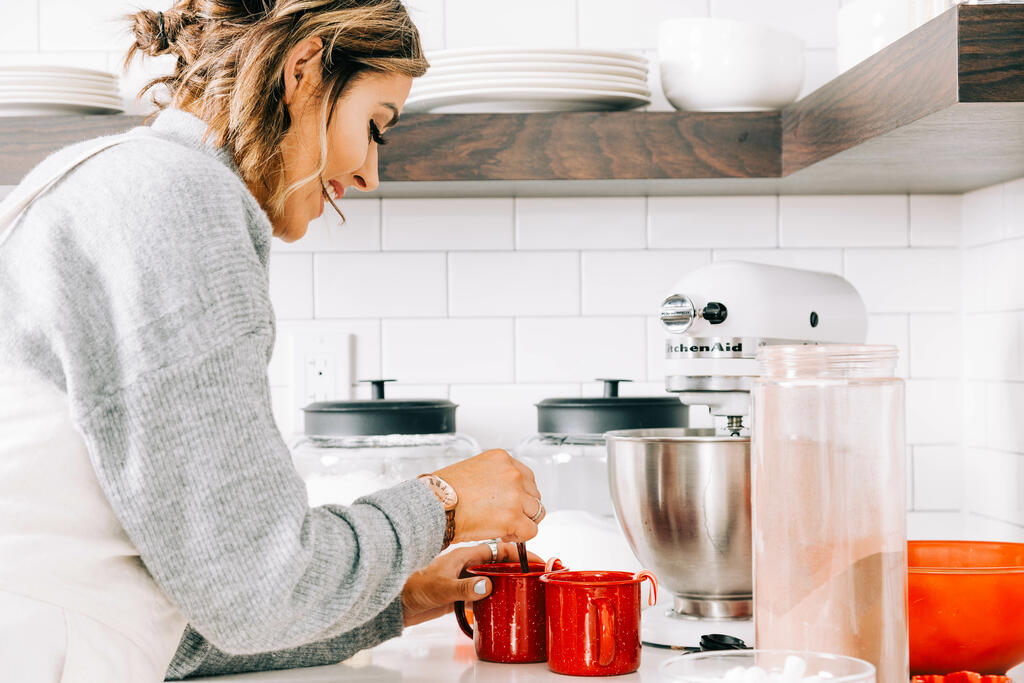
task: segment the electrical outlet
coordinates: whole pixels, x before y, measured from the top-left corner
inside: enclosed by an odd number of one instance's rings
[[[338,361],[335,353],[317,353],[307,355],[303,363],[305,372],[304,379],[304,400],[310,402],[327,401],[337,397],[336,381]]]
[[[311,403],[325,401],[348,400],[352,398],[352,334],[336,332],[324,333],[306,332],[294,332],[290,340],[290,356],[292,360],[292,368],[290,380],[292,403],[292,424],[286,426],[291,433],[300,433],[303,427],[303,407]]]

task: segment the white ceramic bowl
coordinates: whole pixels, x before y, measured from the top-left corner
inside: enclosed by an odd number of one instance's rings
[[[750,111],[779,109],[794,101],[802,88],[804,79],[804,43],[798,36],[784,30],[749,22],[715,18],[675,18],[659,23],[658,50],[662,85],[667,99],[676,109],[692,111]]]

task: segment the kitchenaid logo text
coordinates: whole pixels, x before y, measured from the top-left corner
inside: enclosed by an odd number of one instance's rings
[[[694,345],[680,344],[674,344],[667,341],[666,346],[667,353],[689,353],[712,352],[735,352],[739,353],[743,351],[743,346],[742,342],[732,344],[728,342],[723,343],[719,342],[711,344]]]

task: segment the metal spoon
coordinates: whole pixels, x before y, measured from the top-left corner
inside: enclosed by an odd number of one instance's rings
[[[520,566],[522,573],[529,573],[529,567],[525,543],[516,543],[516,544]]]

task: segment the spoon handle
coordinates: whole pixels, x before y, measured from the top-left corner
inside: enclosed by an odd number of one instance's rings
[[[529,568],[526,550],[525,543],[516,543],[516,544],[520,566],[522,573],[529,573]]]

